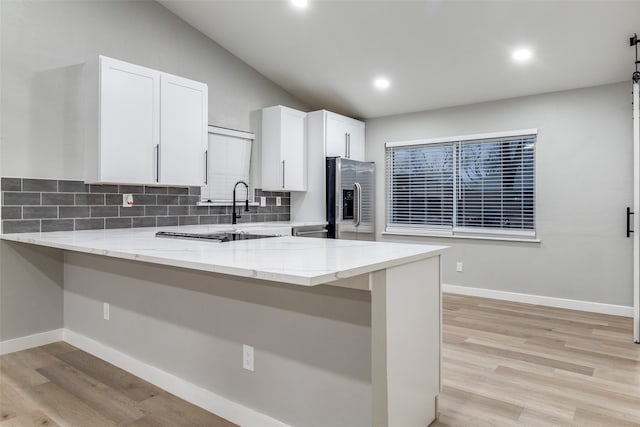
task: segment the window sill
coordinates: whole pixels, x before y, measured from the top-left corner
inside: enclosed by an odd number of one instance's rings
[[[454,239],[481,240],[514,242],[535,243],[541,243],[541,240],[537,238],[515,237],[501,236],[480,236],[458,235],[450,235],[433,233],[423,232],[401,231],[384,231],[380,234],[385,235],[412,236],[437,238]]]

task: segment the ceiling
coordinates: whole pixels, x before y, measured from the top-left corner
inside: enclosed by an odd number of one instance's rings
[[[640,1],[483,1],[434,0],[430,1],[345,1],[309,0],[309,6],[303,10],[293,7],[289,1],[189,0],[158,0],[168,9],[314,109],[323,108],[360,118],[370,118],[631,80],[635,50],[629,46],[629,37],[640,30]],[[533,50],[533,58],[526,63],[515,63],[511,58],[512,51],[523,45]],[[392,82],[384,92],[373,87],[373,79],[383,74]]]

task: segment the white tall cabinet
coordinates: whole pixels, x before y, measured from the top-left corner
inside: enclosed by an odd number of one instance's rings
[[[197,186],[205,185],[207,140],[208,88],[205,84],[100,55],[97,72],[97,99],[91,96],[96,84],[94,79],[88,78],[87,102],[86,109],[90,115],[87,121],[85,178],[87,182],[97,182]]]
[[[307,134],[308,156],[307,172],[308,176],[307,191],[303,193],[291,193],[291,220],[306,222],[326,222],[326,157],[341,157],[361,161],[365,161],[365,123],[348,117],[324,110],[307,113]]]
[[[269,191],[307,191],[307,148],[305,119],[307,113],[282,106],[274,106],[262,109],[262,189]]]

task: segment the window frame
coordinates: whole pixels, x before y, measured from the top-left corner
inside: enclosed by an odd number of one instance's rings
[[[537,162],[538,128],[527,129],[436,138],[389,142],[385,143],[385,231],[381,234],[406,235],[497,240],[506,240],[532,242],[539,242],[537,235]],[[509,229],[456,226],[456,220],[458,213],[456,195],[458,176],[457,165],[459,153],[457,149],[465,143],[481,140],[487,140],[488,144],[491,140],[520,137],[531,136],[535,137],[532,171],[533,175],[532,230],[520,229]],[[391,148],[425,146],[430,144],[449,145],[453,147],[454,166],[453,177],[453,199],[452,226],[447,226],[412,224],[399,224],[390,222],[392,209],[391,203],[393,195],[391,189],[393,172],[389,157]]]

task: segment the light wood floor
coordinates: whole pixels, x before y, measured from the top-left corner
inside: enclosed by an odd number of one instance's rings
[[[443,393],[440,399],[440,420],[433,426],[591,426],[606,427],[640,426],[640,345],[632,343],[632,319],[456,295],[445,295],[443,319]]]
[[[640,426],[640,346],[631,342],[631,319],[462,296],[444,295],[443,393],[440,398],[440,419],[432,426],[612,426]],[[233,424],[177,398],[140,379],[65,343],[49,345],[0,357],[0,427],[19,426],[176,426],[229,426]]]
[[[142,427],[161,426],[171,427],[192,426],[228,427],[234,424],[182,400],[108,363],[94,357],[63,342],[0,356],[0,427],[58,426],[87,427],[120,426]]]

